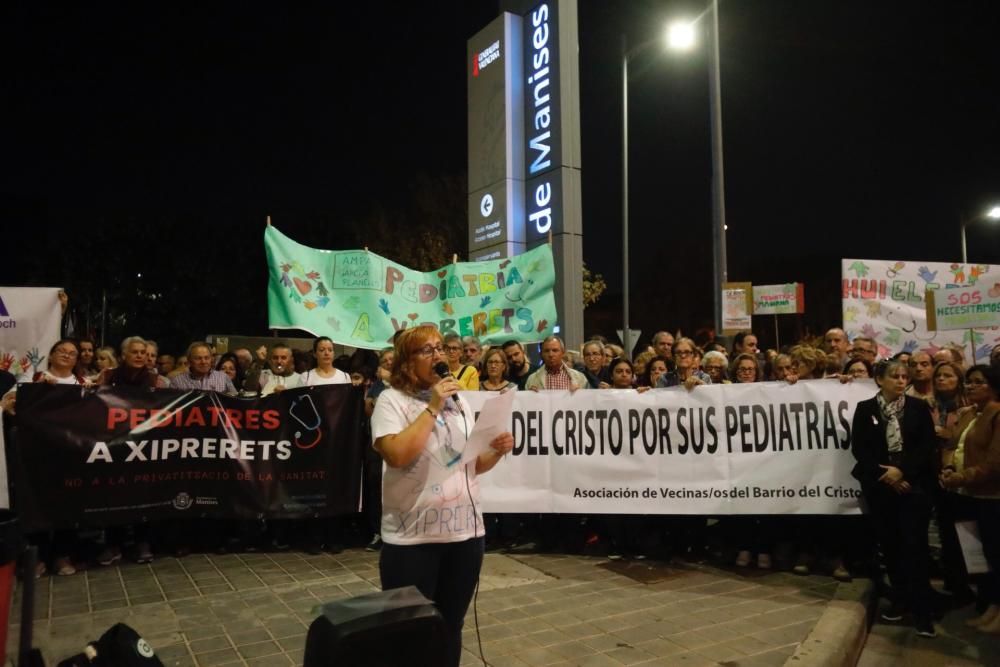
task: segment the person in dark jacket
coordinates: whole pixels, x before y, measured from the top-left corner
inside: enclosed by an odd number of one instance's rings
[[[852,452],[857,462],[851,473],[860,483],[878,543],[884,556],[892,590],[892,606],[881,615],[887,621],[901,621],[905,608],[912,612],[918,636],[936,637],[931,611],[931,591],[928,572],[929,562],[928,532],[933,495],[937,482],[937,451],[934,424],[926,402],[904,395],[908,380],[907,366],[897,361],[888,361],[877,365],[874,375],[880,389],[874,398],[859,403],[854,414],[852,432]]]

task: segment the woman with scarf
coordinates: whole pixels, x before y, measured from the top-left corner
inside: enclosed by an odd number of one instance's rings
[[[852,474],[860,483],[877,541],[884,556],[892,591],[890,608],[880,615],[885,621],[900,621],[906,609],[912,613],[917,635],[924,637],[936,637],[931,611],[931,591],[928,572],[929,562],[928,532],[934,493],[937,483],[937,447],[933,420],[926,402],[904,395],[908,380],[907,366],[897,361],[887,361],[876,366],[875,377],[879,390],[875,397],[858,403],[853,420],[851,449],[856,461]]]

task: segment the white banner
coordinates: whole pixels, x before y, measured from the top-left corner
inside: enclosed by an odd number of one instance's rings
[[[850,450],[851,422],[856,404],[875,395],[875,384],[869,380],[842,385],[837,380],[813,380],[790,385],[783,383],[738,384],[652,390],[641,394],[632,390],[522,391],[515,396],[511,427],[515,450],[480,480],[485,511],[504,513],[661,514],[858,514],[859,487],[849,473],[855,462]],[[491,393],[462,392],[462,398],[476,413]]]
[[[973,264],[842,259],[842,291],[843,327],[851,339],[860,334],[876,340],[880,357],[889,357],[898,352],[922,350],[932,354],[950,342],[962,346],[967,361],[971,360],[974,349],[976,362],[988,364],[991,348],[1000,342],[1000,328],[953,331],[928,331],[925,298],[926,289],[965,287],[985,283],[990,288],[1000,280],[997,268],[989,265]]]
[[[48,352],[59,338],[61,313],[58,297],[59,288],[0,287],[0,368],[7,370],[20,378],[31,376],[34,372],[44,369]]]

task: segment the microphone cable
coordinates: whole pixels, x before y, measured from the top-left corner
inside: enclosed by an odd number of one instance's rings
[[[490,664],[486,661],[482,643],[478,617],[478,595],[481,577],[482,562],[474,590],[473,603],[474,619],[477,639],[481,661],[485,667],[490,667]],[[476,505],[471,492],[468,469],[468,463],[464,467],[466,487],[473,513],[474,523],[474,535],[473,539],[477,539],[476,534],[478,530],[478,515]],[[463,430],[467,441],[469,436],[468,424],[465,413],[460,403],[457,394],[453,400],[462,417]],[[452,376],[447,364],[439,361],[434,367],[434,371],[439,377]],[[485,538],[486,528],[484,522],[483,551],[483,561],[485,561]]]

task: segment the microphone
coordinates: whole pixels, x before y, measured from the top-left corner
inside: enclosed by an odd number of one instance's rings
[[[446,377],[453,377],[448,366],[448,364],[442,361],[435,364],[433,370],[437,375],[443,379]],[[464,417],[465,413],[460,404],[458,394],[450,398],[447,400],[452,400],[455,406]]]

